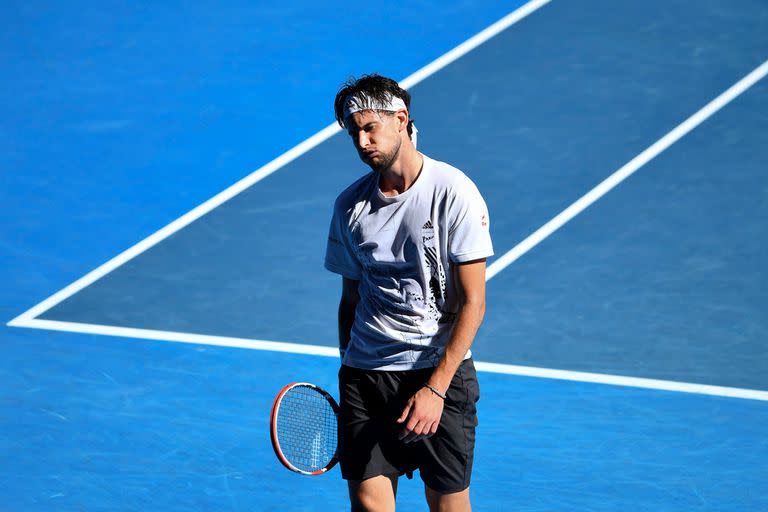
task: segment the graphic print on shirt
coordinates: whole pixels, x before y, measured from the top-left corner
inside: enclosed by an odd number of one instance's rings
[[[412,303],[423,303],[423,299],[418,292],[421,288],[418,283],[417,274],[417,264],[412,265],[413,268],[398,262],[390,261],[389,257],[379,260],[373,254],[379,249],[380,243],[364,236],[361,224],[356,220],[351,223],[350,230],[357,259],[364,270],[362,279],[365,283],[363,289],[365,296],[373,311],[380,312],[385,311],[389,317],[399,323],[399,328],[406,328],[408,333],[419,332],[418,323],[418,316],[415,314]],[[396,326],[389,326],[395,330]],[[388,292],[381,293],[382,289]]]
[[[449,320],[441,311],[445,298],[446,279],[444,269],[440,262],[435,245],[435,230],[431,220],[427,220],[422,229],[422,246],[426,265],[429,271],[429,285],[427,301],[425,299],[425,306],[430,317],[442,323]]]

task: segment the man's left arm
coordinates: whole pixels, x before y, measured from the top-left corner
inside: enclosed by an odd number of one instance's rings
[[[485,312],[485,277],[486,263],[485,259],[481,259],[456,265],[459,291],[461,295],[461,304],[453,331],[442,356],[427,384],[444,396],[448,389],[456,371],[464,359],[472,344]],[[433,435],[437,430],[443,410],[443,399],[425,385],[408,402],[401,416],[397,421],[405,424],[400,437],[404,442],[411,442]]]

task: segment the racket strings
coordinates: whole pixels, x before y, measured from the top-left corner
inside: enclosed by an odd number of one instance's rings
[[[323,394],[308,386],[296,386],[288,391],[283,397],[279,409],[276,426],[281,451],[288,461],[300,470],[310,472],[319,470],[325,467],[335,455],[337,443],[337,423],[335,411]]]

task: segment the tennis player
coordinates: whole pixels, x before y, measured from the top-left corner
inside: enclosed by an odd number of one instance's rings
[[[342,475],[348,482],[352,511],[394,511],[398,477],[419,470],[430,511],[470,511],[469,489],[477,421],[476,411],[479,389],[470,348],[483,317],[485,306],[485,259],[493,254],[487,207],[475,184],[459,170],[416,151],[416,131],[410,118],[410,95],[393,80],[373,74],[345,83],[335,97],[335,118],[347,132],[361,160],[373,169],[338,195],[333,211],[324,267],[342,276],[343,284],[338,313],[339,338],[342,363],[340,370],[339,456]]]

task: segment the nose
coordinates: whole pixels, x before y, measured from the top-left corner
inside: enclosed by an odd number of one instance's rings
[[[368,134],[364,130],[360,130],[357,134],[356,139],[357,145],[360,149],[364,149],[366,147],[370,144],[370,138]]]

